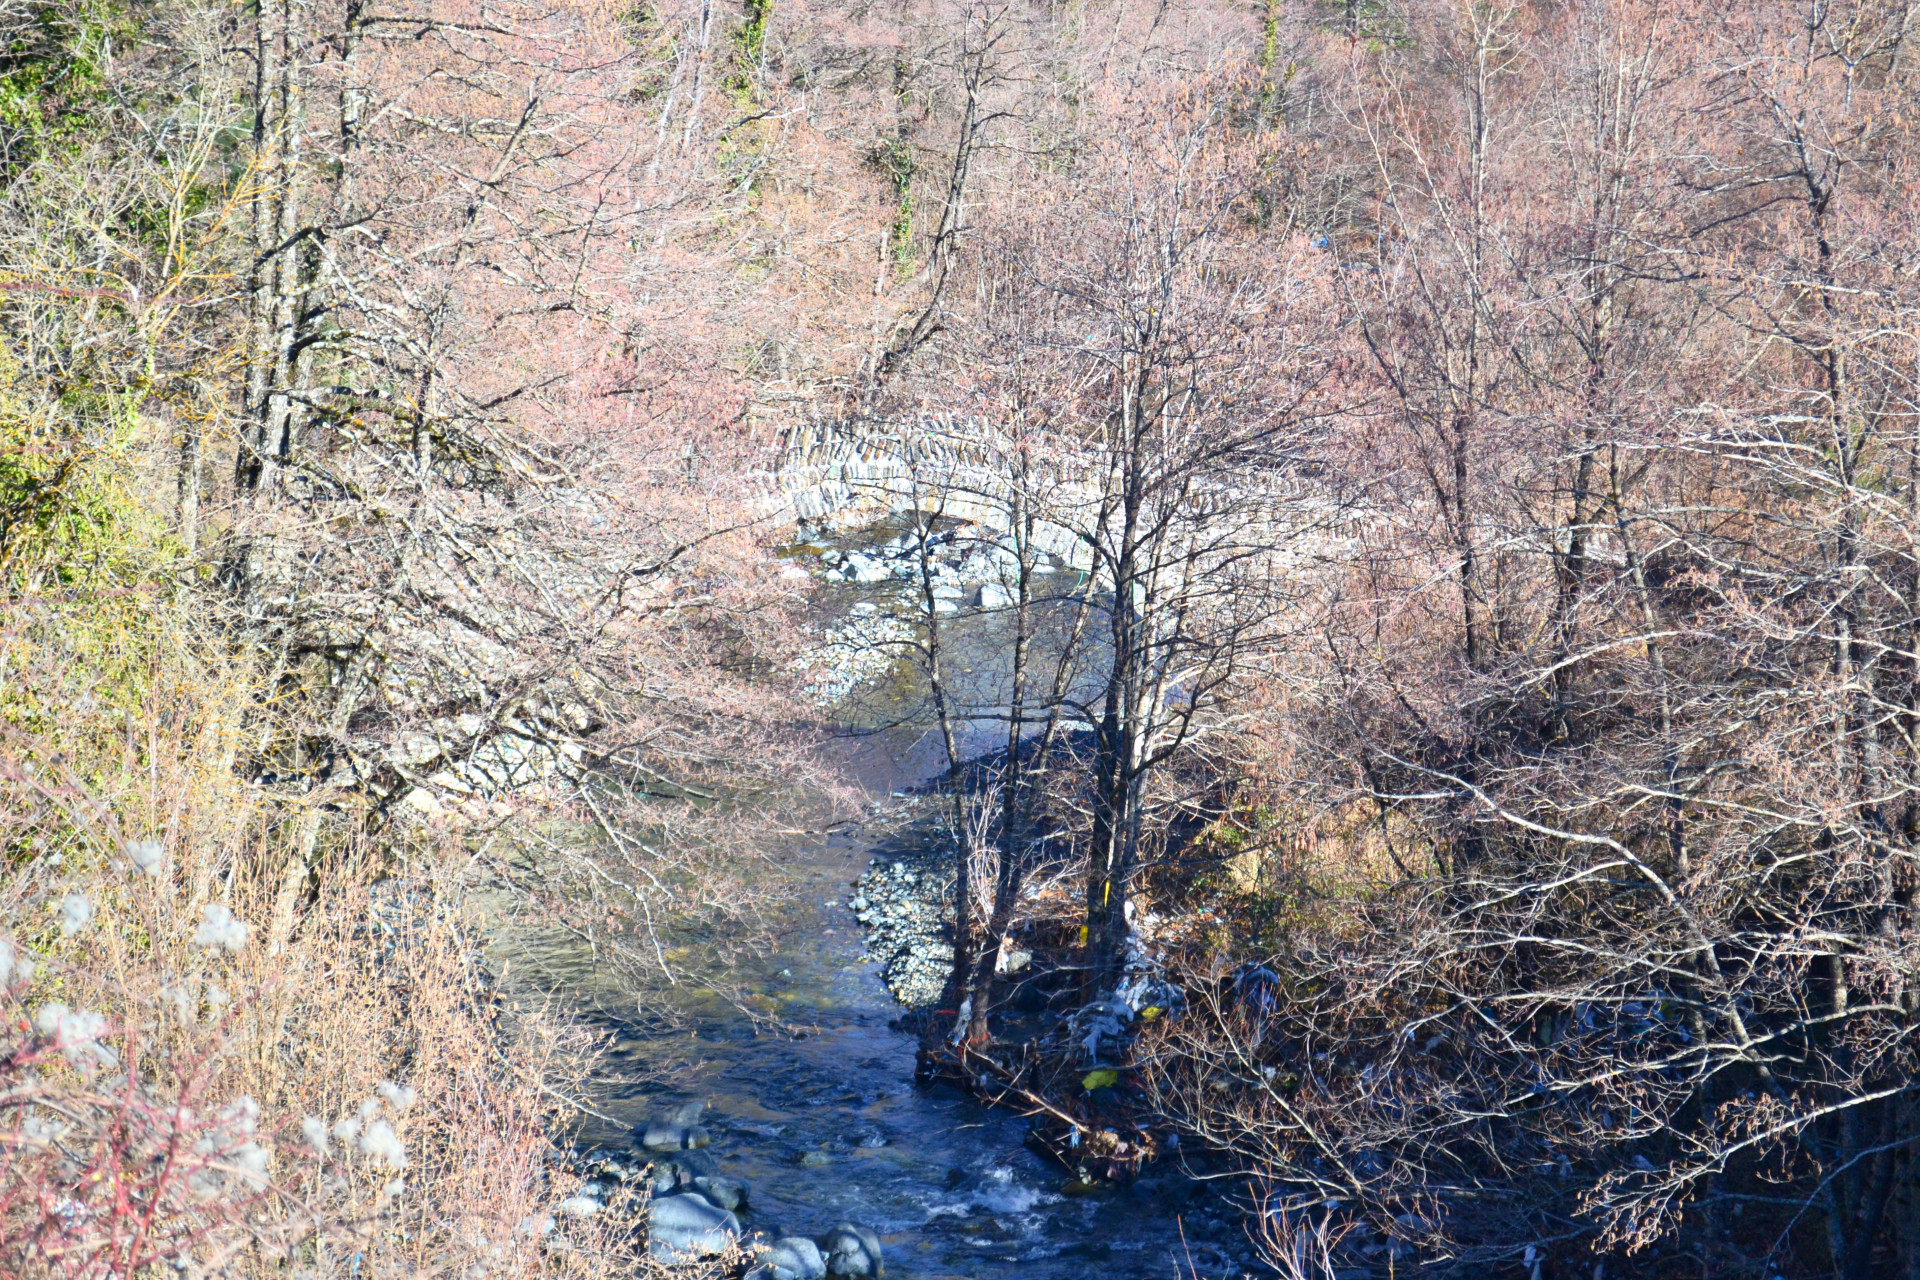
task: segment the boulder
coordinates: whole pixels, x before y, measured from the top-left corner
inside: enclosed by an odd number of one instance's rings
[[[734,1214],[713,1204],[699,1194],[690,1192],[656,1199],[649,1204],[650,1252],[654,1260],[672,1264],[722,1253],[740,1239],[741,1224]]]
[[[604,1209],[604,1202],[598,1197],[586,1194],[576,1194],[562,1200],[554,1206],[554,1211],[561,1216],[576,1219],[585,1219],[596,1215]]]
[[[816,1244],[806,1238],[789,1237],[778,1240],[761,1252],[756,1266],[747,1273],[747,1280],[820,1280],[827,1275],[827,1264]]]
[[[979,607],[983,609],[996,609],[1008,607],[1012,602],[1012,597],[1006,588],[997,583],[990,582],[980,588]]]
[[[667,1161],[679,1170],[681,1181],[685,1182],[695,1177],[719,1174],[719,1163],[707,1150],[693,1149],[675,1153],[668,1157]]]
[[[652,1151],[678,1151],[696,1149],[710,1144],[711,1136],[704,1126],[665,1120],[651,1121],[639,1131],[641,1145]]]
[[[741,1209],[747,1203],[748,1185],[741,1181],[716,1175],[700,1175],[692,1178],[691,1189],[722,1209],[733,1211]]]
[[[691,1186],[698,1178],[717,1175],[719,1171],[718,1162],[704,1150],[686,1150],[664,1155],[654,1161],[651,1182],[655,1195],[671,1194],[677,1190]]]
[[[849,1223],[841,1223],[819,1238],[819,1246],[826,1259],[826,1268],[829,1275],[839,1277],[877,1278],[885,1275],[881,1243],[873,1232]]]
[[[892,576],[892,571],[887,567],[857,553],[850,553],[847,557],[844,573],[855,582],[869,585],[889,580]]]

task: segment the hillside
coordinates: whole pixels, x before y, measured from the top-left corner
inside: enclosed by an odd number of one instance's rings
[[[784,1036],[800,1079],[844,989],[770,959],[857,929],[894,995],[925,1098],[969,1096],[1060,1168],[1015,1199],[1208,1218],[1219,1253],[1101,1261],[1117,1275],[1920,1278],[1920,70],[1920,21],[1898,0],[1076,3],[475,0],[0,0],[0,1272],[17,1276],[589,1274],[812,1276],[811,1244],[743,1228],[695,1146],[697,1053],[630,1080],[615,1061],[641,1042]],[[881,1242],[822,1221],[820,1267],[862,1275]],[[564,981],[500,949],[534,933],[570,947]],[[608,1156],[630,1101],[668,1102]],[[886,1236],[899,1266],[944,1209]],[[880,1149],[848,1136],[805,1169]]]

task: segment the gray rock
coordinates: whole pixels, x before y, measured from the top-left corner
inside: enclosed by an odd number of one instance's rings
[[[576,1219],[585,1219],[596,1215],[604,1209],[604,1201],[596,1196],[585,1194],[578,1194],[562,1200],[554,1207],[555,1212],[561,1216]]]
[[[761,1253],[759,1263],[747,1273],[748,1280],[820,1280],[827,1275],[827,1264],[818,1247],[813,1241],[804,1238],[787,1237],[778,1240]]]
[[[650,1181],[656,1195],[671,1194],[677,1190],[688,1188],[700,1177],[718,1176],[719,1170],[718,1162],[704,1150],[684,1150],[662,1155],[655,1160]]]
[[[731,1212],[714,1205],[699,1194],[690,1192],[652,1200],[649,1206],[650,1252],[655,1260],[668,1263],[682,1262],[723,1252],[740,1238],[741,1228],[738,1218]]]
[[[692,1189],[720,1208],[730,1211],[740,1210],[747,1203],[748,1185],[742,1181],[716,1175],[699,1175],[691,1179]]]
[[[643,1164],[630,1163],[617,1157],[605,1157],[594,1161],[587,1167],[597,1175],[598,1181],[625,1183],[641,1181]]]
[[[698,1149],[675,1153],[667,1158],[679,1171],[683,1182],[695,1177],[717,1175],[720,1171],[719,1163],[709,1151]]]
[[[710,1144],[711,1136],[703,1125],[656,1120],[648,1123],[640,1132],[641,1144],[650,1151],[680,1151],[704,1147]]]
[[[886,581],[893,576],[889,568],[857,553],[848,553],[845,572],[855,582],[869,585]]]
[[[885,1274],[881,1243],[875,1233],[848,1223],[840,1223],[818,1239],[821,1251],[826,1254],[827,1274],[838,1277],[880,1277]]]
[[[1005,587],[991,581],[980,588],[979,607],[983,609],[995,609],[1004,608],[1012,603],[1012,597]]]

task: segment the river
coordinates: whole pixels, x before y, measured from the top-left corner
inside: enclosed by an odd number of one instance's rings
[[[559,938],[540,945],[544,972],[561,977],[578,1009],[617,1037],[612,1071],[595,1085],[593,1103],[611,1119],[587,1118],[578,1137],[582,1147],[624,1147],[630,1127],[687,1102],[703,1102],[721,1172],[751,1185],[744,1225],[776,1235],[817,1235],[845,1220],[880,1234],[890,1277],[1064,1280],[1239,1276],[1253,1269],[1253,1251],[1219,1185],[1162,1162],[1133,1186],[1078,1197],[1064,1193],[1070,1174],[1027,1149],[1023,1116],[982,1106],[949,1085],[915,1086],[915,1037],[893,1026],[902,1012],[865,953],[862,928],[847,905],[852,882],[872,860],[917,839],[915,792],[945,770],[944,754],[917,706],[923,689],[905,663],[840,707],[846,766],[883,805],[872,821],[825,836],[795,838],[772,859],[782,879],[771,950],[731,970],[739,989],[770,1001],[780,1028],[710,991],[676,989],[678,1026],[622,1021],[623,994]],[[1008,648],[994,615],[963,608],[950,622],[956,675],[971,679],[973,705],[988,706]],[[824,622],[899,609],[900,582],[885,584],[827,583],[817,594]],[[982,720],[962,734],[972,750],[989,750],[1002,730]],[[862,535],[854,545],[877,543],[885,529]],[[621,1067],[644,1083],[620,1085]]]

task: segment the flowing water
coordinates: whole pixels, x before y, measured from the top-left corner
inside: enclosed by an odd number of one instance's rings
[[[773,950],[733,969],[730,976],[753,1002],[678,989],[681,1024],[673,1030],[623,1021],[620,1011],[633,1003],[560,938],[533,944],[540,966],[619,1039],[614,1061],[647,1083],[621,1086],[617,1070],[599,1084],[593,1103],[616,1122],[591,1118],[579,1134],[582,1145],[626,1146],[626,1129],[688,1101],[704,1101],[720,1171],[752,1187],[743,1224],[775,1234],[816,1235],[845,1220],[879,1233],[891,1277],[1019,1277],[1025,1280],[1239,1275],[1251,1269],[1251,1249],[1233,1210],[1211,1185],[1164,1164],[1132,1186],[1079,1197],[1064,1193],[1070,1174],[1027,1148],[1025,1119],[1014,1112],[983,1107],[950,1086],[914,1084],[916,1038],[894,1026],[902,1011],[864,955],[863,932],[846,904],[852,882],[874,857],[914,838],[914,789],[944,771],[944,752],[918,710],[921,687],[903,670],[844,713],[868,730],[845,739],[847,765],[893,812],[857,829],[793,841],[771,859],[786,882]],[[992,703],[990,681],[1005,668],[1004,622],[977,614],[952,621],[954,674],[975,680],[974,705]],[[820,593],[829,616],[863,601],[890,601],[891,588],[833,588]],[[985,751],[1004,730],[982,720],[962,734],[970,749]],[[739,1006],[771,1007],[784,1030]]]

